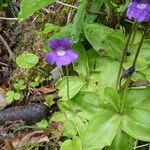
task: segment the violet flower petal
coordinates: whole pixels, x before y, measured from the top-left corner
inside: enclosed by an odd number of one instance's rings
[[[59,46],[65,49],[65,50],[69,50],[71,47],[73,43],[73,41],[72,40],[68,38],[63,38],[65,39],[59,40]]]
[[[52,51],[46,54],[45,57],[46,60],[48,64],[53,64],[51,65],[55,64],[56,60],[57,62],[58,56],[56,52],[52,50]]]
[[[57,66],[61,66],[68,65],[76,61],[78,57],[78,55],[76,51],[71,50],[67,50],[66,52],[65,50],[65,55],[60,57],[56,60],[56,64]]]
[[[52,50],[56,50],[59,46],[59,40],[57,39],[52,39],[54,40],[50,40],[48,43],[48,45]]]
[[[132,1],[128,7],[127,13],[127,17],[130,19],[134,19],[138,22],[145,22],[150,21],[150,2],[149,0],[145,1],[141,0],[132,0]]]

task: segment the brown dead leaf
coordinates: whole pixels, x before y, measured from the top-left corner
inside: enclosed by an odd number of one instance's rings
[[[5,144],[3,148],[3,150],[14,150],[14,148],[12,144],[12,141],[7,139],[5,139]]]
[[[50,125],[50,129],[52,129],[52,131],[51,132],[54,137],[58,137],[56,138],[59,139],[61,135],[64,128],[63,122],[59,121],[61,122],[52,122]]]
[[[43,94],[46,94],[53,93],[57,90],[55,88],[51,87],[47,87],[41,86],[43,87],[37,88],[34,90]]]
[[[0,87],[0,110],[4,108],[6,105],[6,101],[4,97],[5,89],[4,89]]]
[[[35,144],[37,145],[44,142],[48,142],[49,141],[47,133],[46,133],[43,131],[33,131],[35,132],[25,134],[24,136],[23,134],[21,138],[18,138],[13,141],[13,145],[15,148],[15,150],[24,150],[25,146],[29,145],[30,144]]]

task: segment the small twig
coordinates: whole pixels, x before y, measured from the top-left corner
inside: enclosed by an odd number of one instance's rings
[[[132,149],[134,149],[143,148],[141,147],[149,146],[149,144],[142,144],[144,145],[137,146]]]
[[[8,64],[1,62],[0,61],[0,65],[9,66]]]
[[[56,1],[56,3],[69,7],[74,9],[78,9],[78,7],[68,4],[64,3],[60,1]]]
[[[56,1],[56,3],[69,7],[74,9],[78,9],[78,7],[68,4],[64,3],[60,1]],[[97,11],[94,11],[89,9],[88,11],[96,14],[101,14],[105,15],[106,13],[101,12]]]
[[[9,46],[5,40],[0,33],[0,40],[6,48],[9,54],[10,59],[14,61],[15,61],[15,57]]]
[[[10,18],[4,17],[0,17],[0,20],[4,20],[17,21],[19,19],[17,18]]]

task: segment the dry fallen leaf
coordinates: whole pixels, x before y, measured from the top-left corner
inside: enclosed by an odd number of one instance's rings
[[[37,88],[34,90],[43,94],[47,94],[52,93],[56,91],[56,89],[51,87],[47,87],[41,86],[43,87]]]
[[[47,133],[43,131],[33,131],[35,132],[25,134],[24,136],[23,134],[21,138],[18,138],[13,141],[13,145],[15,149],[16,150],[24,150],[25,146],[29,145],[30,144],[35,144],[37,145],[44,142],[48,142],[49,141]]]

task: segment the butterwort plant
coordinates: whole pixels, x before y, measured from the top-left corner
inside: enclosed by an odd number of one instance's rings
[[[66,66],[67,82],[67,90],[68,100],[69,98],[69,84],[68,73],[69,75],[68,71],[68,67],[67,66],[72,63],[76,62],[76,61],[78,57],[78,55],[76,51],[75,50],[71,50],[71,46],[73,45],[73,41],[71,39],[67,38],[62,38],[64,39],[53,39],[48,42],[48,46],[50,47],[51,51],[47,53],[45,57],[48,64],[53,64],[51,65],[55,64],[58,67]]]

